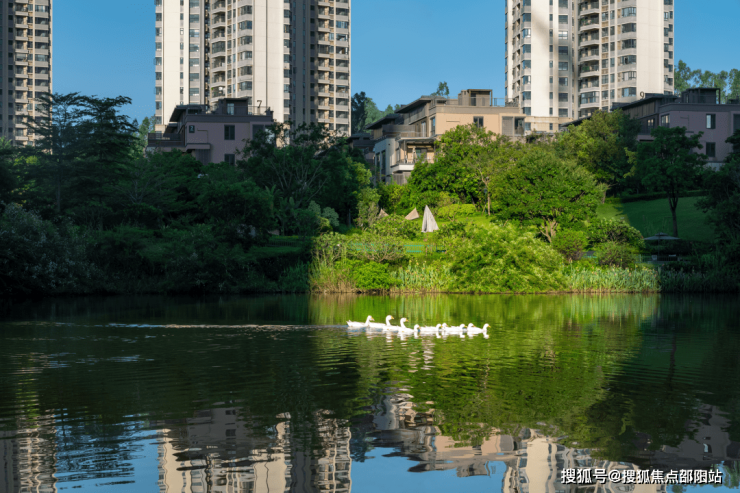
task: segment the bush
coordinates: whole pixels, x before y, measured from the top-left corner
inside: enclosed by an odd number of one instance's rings
[[[90,291],[94,281],[99,278],[99,270],[88,258],[86,237],[77,233],[68,221],[56,227],[50,222],[42,220],[35,212],[27,211],[17,204],[9,204],[0,218],[0,295],[30,294],[41,295],[68,293],[78,293]]]
[[[585,249],[588,244],[588,240],[586,234],[580,231],[570,230],[562,230],[557,234],[552,243],[552,247],[557,251],[562,254],[565,258],[571,262],[579,260],[583,255]]]
[[[402,217],[394,215],[390,215],[380,219],[369,229],[370,233],[383,237],[398,237],[410,240],[416,240],[421,234],[421,224],[413,221],[409,221]]]
[[[476,214],[477,210],[474,204],[454,204],[447,206],[441,207],[437,210],[437,214],[438,218],[450,220],[459,217],[468,217]]]
[[[610,241],[599,245],[596,249],[596,256],[598,264],[604,266],[626,268],[634,265],[635,261],[636,251],[630,246]]]
[[[536,238],[534,229],[521,229],[512,225],[500,226],[492,224],[485,226],[470,225],[466,231],[466,237],[452,240],[448,249],[447,261],[454,279],[450,286],[452,290],[468,292],[544,292],[562,289],[564,285],[562,274],[562,257],[550,247]]]
[[[647,193],[630,195],[624,195],[620,197],[610,197],[605,200],[605,203],[610,204],[616,204],[643,201],[657,200],[666,198],[666,192],[651,192]],[[707,192],[703,190],[696,190],[694,191],[687,191],[679,194],[679,198],[700,197],[707,195]]]
[[[400,284],[397,280],[390,275],[387,266],[378,263],[372,262],[363,263],[358,261],[352,261],[351,268],[352,278],[357,288],[364,291],[387,290],[391,289],[391,287]]]
[[[592,245],[597,245],[602,243],[611,242],[628,245],[637,248],[641,248],[644,246],[642,234],[637,230],[622,220],[610,219],[598,219],[591,223],[588,228],[588,236]]]

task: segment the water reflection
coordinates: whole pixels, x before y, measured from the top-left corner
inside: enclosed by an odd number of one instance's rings
[[[271,492],[375,491],[367,477],[384,478],[391,464],[404,473],[391,480],[377,479],[387,491],[413,491],[429,480],[423,491],[474,490],[528,493],[680,491],[665,485],[614,485],[583,487],[559,483],[562,469],[588,467],[610,470],[723,468],[726,487],[737,488],[740,475],[740,336],[737,332],[738,303],[728,299],[645,297],[303,297],[180,301],[115,299],[37,305],[24,314],[12,308],[0,326],[0,492],[42,492],[79,488],[84,491]],[[491,322],[490,338],[418,337],[348,330],[337,325],[343,320],[364,318],[369,313],[377,319],[388,313],[406,316],[415,324]]]

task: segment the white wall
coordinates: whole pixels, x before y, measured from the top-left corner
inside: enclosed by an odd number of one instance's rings
[[[253,103],[256,107],[260,102],[263,109],[269,106],[274,112],[274,119],[280,122],[284,122],[284,99],[283,86],[284,82],[283,61],[283,11],[286,4],[272,0],[254,0],[254,19],[253,30],[254,34],[253,71]]]
[[[638,74],[637,85],[637,95],[639,99],[641,93],[664,93],[664,38],[663,34],[664,18],[664,0],[637,0],[636,4],[637,10],[637,70]]]

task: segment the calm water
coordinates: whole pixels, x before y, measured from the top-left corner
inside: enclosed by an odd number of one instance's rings
[[[0,305],[0,492],[77,491],[114,492],[455,492],[558,493],[575,492],[575,486],[561,484],[562,469],[579,468],[722,471],[724,486],[662,485],[641,486],[612,484],[579,489],[584,492],[715,492],[738,489],[740,479],[740,300],[736,297],[587,296],[451,296],[341,297],[277,297],[200,299],[155,297],[93,298]],[[413,323],[491,323],[490,338],[387,337],[379,332],[348,331],[344,320],[364,320],[369,313],[380,322],[388,313]]]

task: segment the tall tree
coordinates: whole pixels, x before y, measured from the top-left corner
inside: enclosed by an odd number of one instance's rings
[[[680,194],[696,186],[706,160],[706,156],[693,151],[703,148],[700,143],[701,132],[687,137],[685,127],[668,128],[664,127],[657,127],[651,133],[654,139],[650,142],[642,142],[638,144],[636,152],[630,154],[630,159],[633,165],[633,169],[630,173],[638,178],[646,187],[664,192],[667,196],[672,215],[673,222],[674,236],[678,237],[677,210]]]
[[[368,101],[371,101],[364,91],[359,93],[355,93],[352,98],[351,107],[352,129],[352,134],[362,132],[366,123],[367,117],[367,107]]]
[[[492,183],[497,177],[506,172],[514,166],[516,162],[523,154],[522,146],[518,143],[512,141],[506,136],[498,135],[489,141],[484,143],[484,148],[480,154],[471,156],[463,161],[464,165],[476,174],[484,188],[485,197],[487,202],[487,211],[490,216],[491,203]]]
[[[449,98],[450,92],[447,81],[442,81],[444,82],[439,82],[437,90],[430,95],[443,97],[445,98]]]
[[[53,196],[54,208],[57,214],[61,213],[66,189],[73,177],[74,166],[84,151],[83,136],[80,130],[84,117],[83,97],[79,93],[59,94],[42,93],[38,96],[40,115],[33,119],[27,118],[27,125],[36,138],[34,147],[28,147],[26,151],[34,154],[38,160],[34,175],[36,182],[42,186],[46,184],[49,191]]]
[[[577,127],[571,125],[566,132],[559,134],[557,142],[557,148],[563,157],[573,159],[592,173],[602,183],[606,184],[608,188],[613,188],[619,185],[630,170],[630,166],[627,153],[636,149],[637,142],[636,138],[640,128],[639,122],[624,115],[620,109],[611,113],[597,112],[590,118]]]
[[[676,94],[679,94],[692,87],[696,87],[696,80],[701,71],[702,70],[691,70],[689,66],[682,60],[679,61],[674,70],[674,86]]]
[[[12,142],[4,137],[0,139],[0,209],[4,204],[13,201],[13,194],[18,186],[19,181],[15,167],[15,160],[17,156],[17,148],[13,146]]]
[[[529,152],[508,172],[502,175],[497,184],[494,205],[497,217],[506,220],[513,220],[536,225],[548,241],[552,242],[562,225],[569,224],[593,218],[598,204],[603,194],[604,185],[600,185],[592,174],[571,160],[563,160],[557,157],[556,153],[545,148],[535,148]]]

